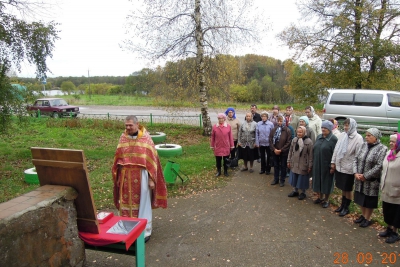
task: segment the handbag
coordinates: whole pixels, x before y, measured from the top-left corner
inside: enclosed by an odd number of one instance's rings
[[[239,154],[238,156],[239,152],[237,148],[235,150],[235,157],[231,159],[229,158],[228,158],[224,161],[226,161],[226,166],[228,167],[235,168],[233,167],[238,167],[238,160]]]

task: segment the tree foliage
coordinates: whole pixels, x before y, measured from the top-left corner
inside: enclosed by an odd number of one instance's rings
[[[75,93],[76,89],[76,87],[74,83],[70,81],[65,81],[63,82],[62,82],[61,86],[61,90],[63,93],[67,93],[69,96],[71,93]]]
[[[16,94],[12,90],[12,86],[9,85],[9,79],[6,74],[13,68],[20,70],[21,64],[24,60],[36,66],[36,75],[39,77],[45,76],[48,69],[46,63],[46,59],[52,56],[55,42],[58,38],[58,33],[56,29],[57,24],[54,22],[45,23],[40,21],[35,21],[29,22],[24,19],[20,19],[26,15],[31,15],[35,8],[40,8],[40,3],[21,0],[11,0],[7,1],[0,1],[0,96],[0,104],[3,108],[1,114],[1,122],[3,123],[2,127],[7,127],[7,120],[2,118],[6,118],[13,111],[22,110],[20,101],[16,98]],[[18,13],[18,16],[13,13]]]
[[[398,86],[396,77],[398,73],[400,52],[399,41],[400,33],[399,29],[400,1],[396,0],[344,0],[340,1],[320,0],[303,0],[299,6],[304,22],[291,26],[280,33],[280,39],[292,49],[296,50],[295,58],[307,60],[311,64],[303,66],[307,68],[312,67],[318,73],[325,73],[320,77],[324,81],[320,84],[330,88],[370,88],[377,87],[390,89]]]
[[[208,98],[210,102],[220,102],[229,101],[248,102],[287,103],[291,101],[292,97],[283,89],[285,84],[287,83],[283,63],[279,60],[264,56],[256,55],[235,56],[227,55],[218,55],[218,56],[205,58],[209,69],[205,74],[209,86],[208,93]],[[195,68],[196,62],[196,58],[187,58],[173,62],[169,60],[163,68],[159,66],[155,69],[144,69],[145,71],[137,72],[128,77],[125,89],[131,88],[135,88],[128,92],[134,94],[141,84],[145,84],[148,91],[151,96],[165,100],[177,101],[178,100],[193,101],[198,93],[198,81]]]
[[[194,56],[196,59],[194,68],[197,84],[203,122],[204,135],[211,135],[211,122],[208,112],[208,97],[209,82],[206,78],[206,73],[209,69],[206,58],[225,53],[241,45],[247,45],[257,39],[259,29],[258,24],[262,24],[262,16],[251,14],[252,8],[250,0],[234,0],[230,1],[210,0],[143,0],[141,4],[135,3],[135,10],[128,18],[128,32],[134,36],[124,43],[124,47],[137,53],[143,57],[153,59],[168,58],[176,60]],[[182,84],[174,88],[179,92],[185,88]],[[188,78],[193,72],[187,74]]]

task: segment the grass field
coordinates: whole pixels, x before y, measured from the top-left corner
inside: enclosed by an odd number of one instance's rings
[[[200,104],[198,99],[193,99],[193,101],[180,101],[170,100],[163,98],[155,98],[142,96],[120,95],[76,95],[78,96],[70,95],[68,96],[60,96],[68,101],[68,103],[75,105],[100,105],[123,106],[145,106],[170,107],[177,107],[200,108]],[[218,108],[222,106],[225,108],[230,107],[243,110],[249,109],[250,103],[240,103],[227,101],[215,103],[209,102],[208,104],[210,108]],[[307,105],[303,104],[279,104],[281,110],[285,110],[286,106],[292,105],[296,111],[303,111]],[[272,110],[272,106],[277,103],[260,103],[256,101],[255,104],[257,104],[259,110]],[[322,103],[313,106],[317,111],[321,111],[323,107]]]
[[[118,140],[125,127],[121,121],[80,119],[64,119],[58,120],[50,118],[28,118],[23,121],[15,121],[9,135],[3,135],[0,141],[0,203],[9,200],[30,191],[38,186],[25,183],[23,171],[32,167],[30,147],[42,147],[76,149],[83,150],[86,156],[92,190],[94,194],[95,204],[98,209],[109,208],[113,206],[111,169],[114,155]],[[179,163],[183,172],[189,176],[190,180],[185,184],[168,185],[169,197],[197,193],[225,185],[228,179],[224,177],[215,179],[215,159],[209,147],[209,138],[202,136],[201,128],[183,125],[160,125],[149,127],[149,131],[161,131],[167,134],[167,142],[181,145],[183,149],[183,155],[169,159]],[[162,167],[169,160],[161,157]]]

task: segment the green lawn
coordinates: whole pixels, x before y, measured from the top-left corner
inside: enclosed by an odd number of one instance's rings
[[[145,106],[172,107],[179,107],[200,108],[200,104],[198,99],[193,99],[193,101],[182,101],[170,100],[163,98],[155,98],[143,96],[121,95],[78,95],[76,96],[70,95],[68,96],[60,96],[68,101],[68,103],[75,105],[100,105],[123,106]],[[210,108],[231,107],[242,110],[249,109],[251,103],[240,103],[227,101],[215,103],[209,102],[208,104]],[[302,112],[307,105],[303,104],[278,104],[283,112],[287,106],[292,105],[297,112]],[[272,106],[277,103],[261,103],[256,101],[253,103],[257,104],[259,110],[272,110]],[[321,111],[323,107],[323,104],[314,105],[315,110]]]
[[[0,142],[0,203],[9,200],[30,191],[38,186],[25,183],[23,171],[32,167],[30,147],[42,147],[76,149],[83,150],[87,159],[90,181],[94,196],[96,207],[100,209],[113,207],[111,168],[115,151],[119,137],[125,128],[121,121],[82,119],[70,119],[34,118],[28,117],[21,121],[15,121],[9,135],[2,135]],[[223,177],[215,179],[214,175],[215,169],[215,159],[209,147],[209,138],[202,136],[201,128],[192,126],[160,124],[147,128],[151,131],[161,131],[167,134],[167,142],[182,145],[183,149],[183,155],[171,158],[161,158],[162,167],[170,160],[177,162],[181,165],[181,169],[191,179],[185,184],[168,185],[169,197],[213,189],[225,185],[228,179]]]

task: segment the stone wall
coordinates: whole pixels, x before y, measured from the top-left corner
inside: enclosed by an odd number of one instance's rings
[[[77,197],[77,193],[72,187],[46,185],[38,188],[33,191],[4,203],[0,203],[0,266],[83,266],[85,258],[85,251],[84,244],[78,236],[78,231],[76,221],[77,216],[73,200]]]

